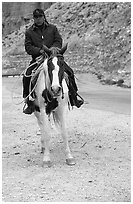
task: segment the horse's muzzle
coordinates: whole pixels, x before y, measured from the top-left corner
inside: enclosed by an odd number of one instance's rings
[[[55,97],[60,96],[61,92],[61,88],[62,90],[61,86],[53,86],[51,87],[51,91],[53,95],[53,97]]]

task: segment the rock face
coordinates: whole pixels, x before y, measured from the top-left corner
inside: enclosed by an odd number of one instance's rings
[[[69,43],[68,50],[65,54],[65,59],[75,71],[95,73],[102,82],[103,83],[114,84],[118,84],[115,82],[122,81],[121,85],[130,87],[131,71],[131,2],[111,2],[107,3],[95,2],[91,3],[87,2],[69,2],[63,3],[59,2],[53,4],[50,8],[45,11],[47,18],[49,22],[55,24],[58,28],[63,38],[65,44],[67,42]],[[3,37],[3,64],[4,72],[6,72],[10,70],[19,65],[15,64],[15,59],[22,68],[18,70],[23,70],[28,62],[29,58],[25,52],[24,47],[24,40],[25,26],[21,26],[19,30],[11,33],[10,35]],[[33,21],[25,22],[26,27],[30,26]],[[25,58],[25,64],[23,63]]]
[[[11,33],[15,30],[20,29],[21,26],[25,24],[25,22],[28,22],[32,17],[32,13],[35,8],[41,8],[45,10],[49,7],[50,7],[52,3],[50,2],[44,2],[46,3],[40,2],[3,2],[2,5],[2,32],[3,36],[5,36]]]

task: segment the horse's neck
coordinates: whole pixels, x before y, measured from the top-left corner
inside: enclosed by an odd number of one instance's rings
[[[68,94],[68,88],[65,78],[63,78],[62,83],[63,92],[66,94]]]
[[[45,79],[44,70],[41,70],[39,74],[38,80],[37,81],[36,94],[41,94],[42,92],[45,88]]]
[[[48,72],[48,68],[47,63],[48,59],[46,59],[43,64],[44,69],[45,81],[45,88],[47,88],[48,89],[50,85],[50,81]]]

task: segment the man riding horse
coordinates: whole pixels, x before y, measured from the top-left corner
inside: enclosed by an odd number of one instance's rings
[[[46,46],[50,49],[52,54],[57,54],[61,48],[62,46],[62,39],[56,26],[55,25],[49,24],[42,9],[36,9],[33,11],[33,15],[34,23],[30,28],[26,30],[25,37],[25,49],[28,54],[32,56],[32,60],[29,67],[26,71],[26,73],[23,77],[23,98],[25,98],[25,103],[27,104],[27,108],[22,111],[26,114],[32,114],[34,111],[33,101],[30,100],[28,96],[29,96],[29,89],[32,71],[35,69],[36,63],[36,58],[42,55],[45,56],[45,48]],[[69,95],[71,106],[75,106],[79,108],[83,103],[83,100],[77,99],[78,94],[77,93],[78,89],[76,84],[75,82],[74,73],[72,69],[64,62],[65,70],[68,76],[69,82],[68,86],[69,90]]]

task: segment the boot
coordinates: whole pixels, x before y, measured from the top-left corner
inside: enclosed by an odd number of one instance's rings
[[[68,87],[69,91],[69,97],[71,106],[77,106],[75,107],[80,108],[81,106],[82,104],[83,106],[84,101],[82,97],[77,93],[78,89],[76,84],[73,70],[65,63],[64,64],[65,72],[67,73],[69,82],[67,82]],[[77,98],[78,95],[80,99]]]
[[[35,107],[34,102],[29,100],[29,98],[27,98],[25,102],[27,106],[27,108],[26,109],[23,109],[23,113],[27,114],[31,114],[35,111]],[[25,106],[23,107],[25,108]]]
[[[75,106],[78,108],[82,107],[80,106],[83,105],[84,102],[81,100],[77,99],[75,102]]]
[[[23,113],[28,114],[32,114],[33,113],[35,109],[35,105],[34,105],[33,101],[29,100],[29,96],[28,98],[29,92],[29,88],[31,77],[27,77],[23,76],[23,97],[25,100],[25,104],[23,109]],[[27,106],[25,109],[26,104]]]
[[[77,93],[72,95],[70,92],[69,97],[71,105],[72,106],[76,106],[78,108],[82,107],[80,106],[83,105],[84,101],[81,96],[80,97]],[[78,96],[82,99],[81,100],[76,98],[78,97],[76,96]]]

